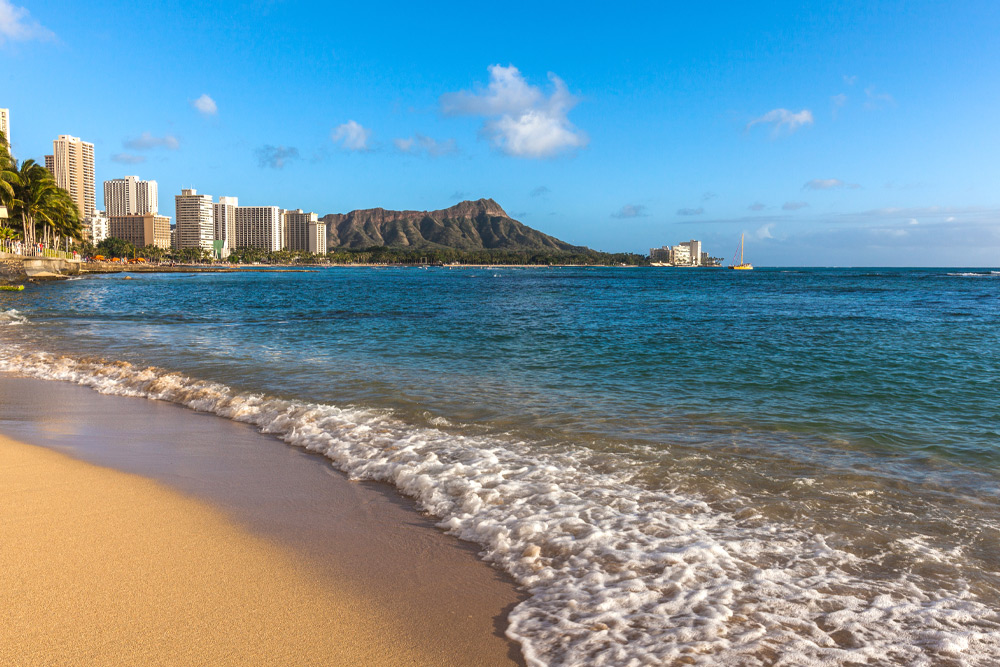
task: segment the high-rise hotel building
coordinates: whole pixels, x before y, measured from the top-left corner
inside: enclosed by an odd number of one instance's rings
[[[122,239],[131,243],[139,249],[149,246],[154,246],[165,249],[170,248],[170,238],[171,230],[169,217],[149,212],[142,214],[107,217],[108,236]],[[99,243],[96,239],[93,243]]]
[[[93,217],[96,209],[95,198],[94,144],[69,135],[61,135],[53,143],[53,155],[45,157],[46,166],[52,173],[58,186],[68,191],[72,200],[78,209],[81,220],[88,221]]]
[[[213,204],[215,232],[215,242],[221,242],[219,252],[221,258],[225,258],[236,246],[236,228],[235,218],[238,205],[238,198],[224,196],[219,198],[219,202]]]
[[[280,207],[275,206],[241,206],[235,208],[235,233],[236,247],[255,247],[270,251],[277,251],[283,249],[283,220]]]
[[[314,213],[305,213],[300,209],[293,211],[284,211],[284,247],[289,250],[299,250],[319,254],[326,254],[326,223],[318,221],[318,215]]]
[[[156,181],[143,181],[134,176],[127,176],[123,178],[109,180],[104,182],[104,203],[107,216],[140,215],[148,213],[158,214],[158,186]]]
[[[104,182],[104,201],[107,218],[107,235],[126,240],[139,248],[151,245],[163,248],[169,248],[170,218],[158,215],[158,189],[156,181],[141,181],[135,176],[129,176]],[[92,242],[96,244],[99,240],[96,223],[92,225]]]
[[[199,195],[195,189],[183,189],[181,194],[175,196],[176,234],[176,247],[180,249],[189,248],[201,248],[209,252],[213,251],[214,243],[215,225],[213,207],[213,201],[211,195]]]
[[[10,129],[10,111],[6,108],[0,108],[0,130],[6,139],[8,146],[11,142]]]

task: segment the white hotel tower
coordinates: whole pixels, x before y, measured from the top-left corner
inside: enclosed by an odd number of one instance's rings
[[[177,248],[201,248],[209,252],[213,250],[215,230],[215,225],[212,196],[208,195],[198,195],[196,189],[182,189],[181,195],[175,195],[176,235]]]
[[[127,176],[123,178],[109,180],[104,182],[104,202],[107,216],[142,215],[149,213],[158,214],[158,186],[156,181],[140,181],[137,176]]]
[[[270,251],[283,250],[283,222],[281,209],[276,206],[237,206],[235,210],[235,231],[236,247],[255,247]]]
[[[221,257],[225,258],[236,246],[236,209],[238,205],[238,197],[221,196],[218,203],[213,204],[215,232],[215,241],[222,241]]]

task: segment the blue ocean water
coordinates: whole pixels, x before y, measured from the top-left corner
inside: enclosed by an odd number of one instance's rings
[[[986,269],[766,269],[749,272],[645,268],[408,269],[332,268],[306,272],[108,275],[40,286],[0,299],[9,326],[0,327],[0,368],[85,383],[102,391],[148,395],[254,423],[294,444],[322,452],[352,475],[391,480],[456,534],[483,544],[485,558],[510,571],[533,597],[512,614],[510,632],[538,664],[704,661],[814,663],[858,661],[988,664],[1000,658],[1000,435],[1000,273]]]

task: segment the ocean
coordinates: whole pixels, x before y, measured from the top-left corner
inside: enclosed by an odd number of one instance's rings
[[[91,386],[100,392],[165,400],[254,425],[290,444],[322,455],[353,478],[389,481],[455,536],[479,544],[482,559],[509,573],[530,596],[510,613],[507,635],[520,643],[528,664],[787,664],[993,665],[1000,659],[1000,274],[987,269],[760,269],[750,272],[703,269],[611,268],[337,268],[305,272],[103,275],[33,286],[22,293],[0,293],[0,370]]]

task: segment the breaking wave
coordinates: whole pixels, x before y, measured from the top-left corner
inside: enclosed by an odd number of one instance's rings
[[[943,580],[932,571],[964,557],[959,549],[949,552],[913,536],[868,557],[838,546],[836,540],[787,520],[761,520],[750,498],[743,498],[741,509],[723,510],[690,493],[651,489],[639,480],[639,466],[622,457],[612,462],[581,446],[541,451],[530,443],[490,436],[465,436],[408,424],[384,411],[300,402],[238,392],[229,387],[156,368],[98,359],[81,359],[0,347],[0,370],[85,385],[104,393],[167,401],[256,426],[290,444],[324,455],[353,478],[386,481],[411,497],[449,533],[481,545],[483,558],[510,573],[531,596],[510,612],[507,636],[519,642],[530,665],[756,664],[805,665],[881,662],[978,665],[994,664],[1000,656],[1000,612],[983,602],[961,576]],[[870,572],[898,551],[928,565],[893,569],[892,576],[873,576]]]
[[[19,325],[27,322],[27,318],[23,316],[20,312],[15,309],[9,309],[4,311],[0,311],[0,326],[9,325]]]

